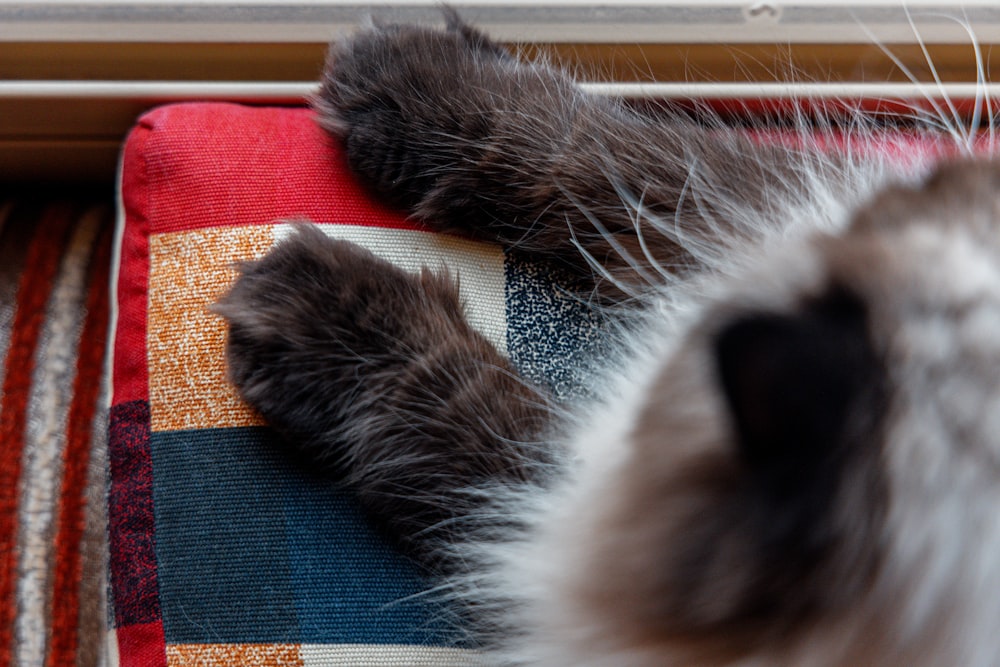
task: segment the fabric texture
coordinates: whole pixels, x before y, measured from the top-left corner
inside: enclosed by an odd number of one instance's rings
[[[584,393],[583,370],[600,334],[584,305],[560,290],[542,271],[503,248],[430,232],[412,221],[371,201],[353,180],[336,145],[320,131],[310,110],[193,103],[162,107],[142,117],[128,139],[123,154],[109,450],[111,482],[109,494],[111,625],[109,646],[121,665],[476,665],[479,657],[458,645],[447,609],[426,593],[429,584],[368,525],[350,493],[315,478],[283,456],[262,420],[240,401],[224,377],[225,323],[207,310],[235,278],[234,262],[260,256],[290,231],[290,221],[313,220],[326,234],[355,241],[405,268],[445,266],[458,275],[469,319],[528,375],[566,397]]]
[[[102,660],[105,601],[106,540],[104,508],[106,425],[102,399],[108,312],[107,296],[112,214],[109,206],[85,201],[69,202],[14,199],[0,203],[0,482],[0,665],[93,667]]]

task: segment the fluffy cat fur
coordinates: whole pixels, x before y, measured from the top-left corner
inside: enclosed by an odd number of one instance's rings
[[[567,408],[519,376],[510,363],[464,321],[453,278],[428,271],[411,275],[348,243],[331,241],[309,226],[248,265],[217,309],[229,321],[228,360],[232,382],[294,449],[355,489],[369,515],[415,560],[446,579],[484,651],[499,664],[595,667],[686,665],[993,665],[1000,653],[1000,269],[1000,166],[970,157],[934,164],[928,155],[886,159],[872,128],[855,118],[834,158],[806,131],[792,141],[761,143],[718,122],[679,111],[648,112],[581,92],[569,76],[544,64],[520,61],[451,15],[446,30],[409,26],[375,26],[333,45],[316,105],[320,122],[344,147],[351,167],[376,197],[405,209],[432,228],[509,244],[565,273],[572,287],[617,322],[618,351],[595,382],[600,394],[586,405]]]

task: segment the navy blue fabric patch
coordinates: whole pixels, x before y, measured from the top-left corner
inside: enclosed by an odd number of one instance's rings
[[[168,643],[314,642],[319,643],[446,643],[438,610],[418,596],[427,586],[411,563],[396,554],[365,522],[351,496],[308,477],[284,457],[265,428],[232,428],[158,433],[152,435],[157,560],[165,637]]]
[[[354,496],[349,492],[312,478],[297,477],[289,486],[285,495],[286,524],[296,603],[301,625],[300,641],[307,643],[341,642],[350,643],[445,645],[452,643],[443,628],[443,608],[421,593],[428,585],[416,575],[413,563],[394,551],[366,522]]]
[[[578,297],[562,288],[552,268],[531,262],[520,253],[507,249],[504,254],[508,354],[513,364],[525,378],[550,389],[557,399],[567,401],[590,396],[589,382],[593,377],[592,368],[599,359],[607,339],[601,315]]]

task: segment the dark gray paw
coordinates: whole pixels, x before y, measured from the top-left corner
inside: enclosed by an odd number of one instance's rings
[[[345,424],[358,418],[359,398],[376,396],[412,359],[436,344],[430,331],[435,317],[446,326],[464,326],[455,288],[450,281],[427,272],[422,276],[409,274],[351,242],[331,240],[316,228],[303,224],[291,238],[282,242],[260,260],[242,264],[240,277],[214,310],[230,322],[226,351],[229,375],[243,399],[258,410],[271,425],[301,444],[337,441]]]
[[[324,128],[342,140],[353,172],[383,201],[409,210],[416,208],[442,171],[458,166],[463,145],[479,140],[489,133],[489,96],[497,87],[498,63],[513,61],[511,57],[483,34],[462,23],[454,13],[447,12],[448,26],[444,31],[426,27],[394,25],[373,27],[331,46],[320,91],[314,102]]]

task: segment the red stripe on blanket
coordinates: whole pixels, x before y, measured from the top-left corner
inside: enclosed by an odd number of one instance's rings
[[[272,109],[213,103],[197,103],[162,107],[144,115],[128,141],[141,151],[127,148],[123,172],[131,178],[122,188],[128,208],[130,197],[135,202],[134,210],[145,210],[152,234],[217,226],[266,224],[283,219],[308,219],[358,225],[413,229],[419,226],[400,213],[373,202],[351,175],[343,154],[315,123],[314,113],[308,109],[291,109],[278,114]]]
[[[0,667],[11,664],[13,649],[14,630],[13,625],[17,607],[15,592],[18,558],[17,540],[18,530],[18,509],[22,456],[35,352],[44,322],[46,305],[74,219],[72,209],[66,205],[56,205],[45,210],[26,255],[25,268],[18,286],[18,302],[13,321],[0,409],[0,480]]]
[[[108,320],[107,290],[110,264],[110,226],[106,225],[98,238],[90,262],[86,303],[86,316],[81,333],[72,402],[67,419],[67,441],[64,457],[64,471],[60,499],[60,514],[55,543],[55,560],[53,590],[54,598],[52,625],[52,640],[46,664],[52,667],[75,664],[79,641],[80,584],[82,575],[81,544],[84,533],[86,494],[93,423],[100,394]]]

